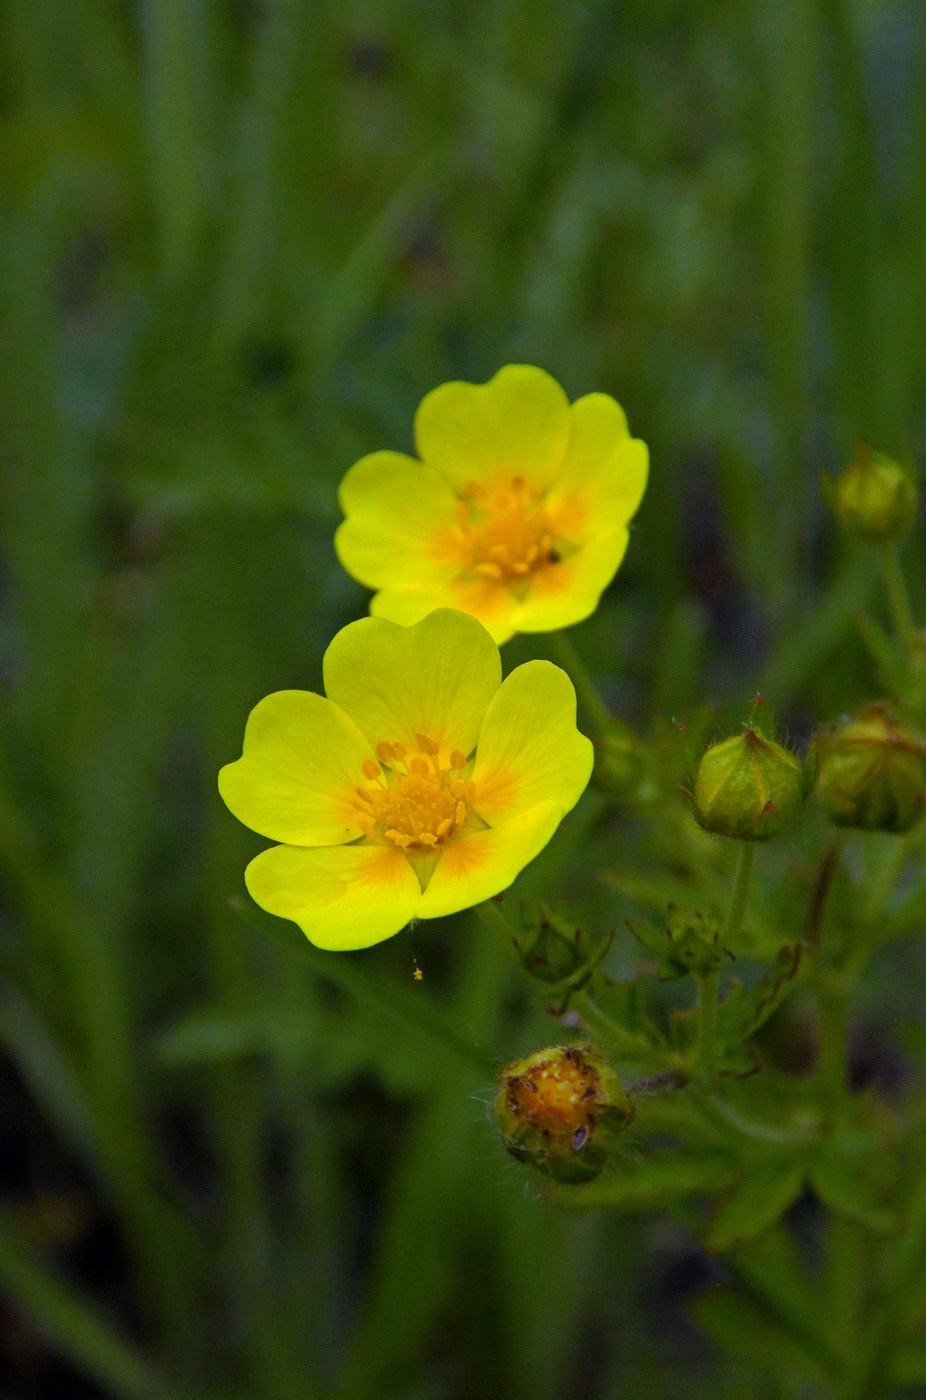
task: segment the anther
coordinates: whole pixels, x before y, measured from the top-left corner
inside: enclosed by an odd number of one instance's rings
[[[396,751],[393,745],[385,741],[380,741],[376,746],[376,752],[382,763],[391,763],[395,761],[396,756]]]
[[[421,733],[416,733],[416,739],[419,749],[424,753],[430,756],[437,754],[438,750],[438,746],[433,739],[426,735]]]
[[[466,767],[466,759],[464,754],[458,750],[453,750],[450,756],[450,768],[461,771]]]
[[[382,776],[382,770],[379,764],[371,758],[368,758],[363,761],[362,768],[363,772],[366,777],[374,781]]]

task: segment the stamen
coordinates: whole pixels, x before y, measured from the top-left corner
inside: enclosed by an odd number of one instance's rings
[[[528,574],[557,562],[552,547],[552,533],[541,489],[519,474],[488,488],[477,482],[468,482],[458,509],[459,533],[470,559],[470,567],[484,579],[521,589]]]
[[[437,742],[427,734],[420,733],[415,736],[419,751],[407,755],[406,746],[399,741],[381,741],[375,747],[385,770],[371,758],[362,761],[361,768],[370,785],[355,788],[357,823],[366,839],[394,845],[411,856],[416,852],[437,852],[461,834],[469,815],[474,786],[462,778],[467,759],[461,750],[452,750],[448,767],[441,767]]]

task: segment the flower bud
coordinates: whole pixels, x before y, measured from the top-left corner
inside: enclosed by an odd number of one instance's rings
[[[530,1164],[558,1182],[573,1184],[589,1181],[599,1175],[617,1147],[622,1133],[633,1118],[634,1108],[617,1075],[599,1052],[582,1044],[544,1049],[505,1068],[495,1110],[506,1150],[521,1161]]]
[[[705,977],[719,970],[728,954],[721,940],[718,924],[709,922],[699,911],[685,910],[671,903],[666,909],[666,922],[661,928],[639,919],[627,919],[627,925],[634,936],[658,961],[658,976],[660,980],[676,980],[684,976]]]
[[[926,805],[926,742],[919,736],[895,723],[881,704],[872,704],[863,709],[859,716],[833,728],[819,740],[819,796],[826,813],[836,825],[897,833],[909,831],[922,816]]]
[[[601,935],[588,932],[577,920],[570,902],[564,896],[552,907],[540,899],[523,899],[520,905],[520,930],[513,942],[525,968],[529,974],[551,987],[561,987],[564,991],[577,990],[586,982],[608,951],[613,941],[613,930]]]
[[[810,786],[806,767],[793,752],[766,737],[750,724],[741,734],[719,742],[708,749],[701,759],[696,773],[693,796],[696,819],[709,832],[744,840],[767,840],[778,834],[797,814]]]
[[[825,488],[830,504],[839,523],[847,531],[873,541],[882,542],[897,540],[907,533],[914,521],[917,507],[917,490],[911,469],[880,452],[874,451],[864,444],[860,444],[851,463],[834,482],[828,482]]]

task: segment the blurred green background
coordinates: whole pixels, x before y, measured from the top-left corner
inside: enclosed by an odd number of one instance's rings
[[[370,952],[339,959],[248,924],[229,904],[260,841],[233,820],[216,797],[215,771],[238,754],[247,710],[272,688],[319,686],[323,647],[368,601],[333,557],[337,482],[356,456],[381,447],[408,449],[418,400],[445,379],[485,380],[510,360],[542,364],[575,396],[599,388],[617,396],[652,452],[652,478],[625,563],[597,615],[572,635],[618,712],[643,729],[708,701],[736,720],[757,685],[784,709],[796,734],[871,692],[870,668],[851,633],[858,608],[877,596],[871,560],[836,540],[820,501],[819,471],[841,467],[858,437],[888,451],[921,450],[926,310],[926,19],[920,0],[618,3],[614,0],[341,0],[4,0],[0,60],[0,419],[4,731],[0,778],[2,910],[0,1275],[11,1300],[0,1316],[3,1397],[438,1398],[782,1397],[746,1359],[726,1359],[688,1323],[685,1306],[719,1269],[665,1216],[580,1220],[556,1214],[497,1145],[489,1117],[493,1069],[552,1034],[526,1000],[511,956],[467,915],[423,925]],[[517,887],[558,891],[598,811],[591,796]],[[614,924],[630,910],[592,887],[587,901]],[[505,648],[506,666],[545,651],[542,637]]]

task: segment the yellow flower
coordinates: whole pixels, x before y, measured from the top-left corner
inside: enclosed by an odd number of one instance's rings
[[[542,632],[573,624],[591,615],[624,556],[629,524],[642,498],[649,466],[646,444],[630,437],[623,408],[606,394],[589,394],[570,405],[559,384],[537,367],[516,365],[504,367],[485,386],[453,381],[427,394],[415,417],[415,438],[420,461],[393,451],[374,452],[355,463],[342,482],[339,498],[346,517],[334,538],[339,559],[349,573],[376,591],[370,612],[404,624],[414,623],[436,606],[457,607],[479,618],[499,645],[517,632]]]
[[[242,758],[221,769],[218,788],[229,809],[246,825],[281,844],[260,853],[246,869],[246,884],[254,900],[270,913],[294,920],[319,947],[343,950],[367,947],[396,933],[413,918],[439,917],[483,901],[508,886],[545,845],[586,787],[592,768],[592,744],[575,728],[576,702],[572,683],[561,669],[545,661],[528,661],[502,681],[499,650],[479,621],[461,612],[437,609],[411,628],[374,617],[352,623],[335,636],[324,657],[325,697],[306,691],[282,691],[264,698],[248,717]]]

